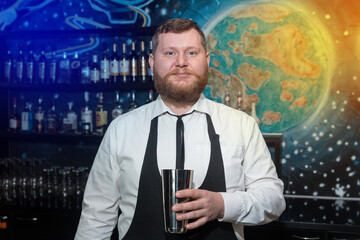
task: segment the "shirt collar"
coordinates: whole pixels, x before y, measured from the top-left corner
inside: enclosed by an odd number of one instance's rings
[[[168,112],[172,114],[176,115],[163,101],[160,95],[159,95],[155,102],[155,105],[153,110],[151,114],[151,119],[155,118],[155,117],[159,116]],[[202,94],[201,94],[197,102],[191,107],[187,113],[189,113],[193,111],[204,113],[210,113],[209,105],[208,105],[206,97]]]

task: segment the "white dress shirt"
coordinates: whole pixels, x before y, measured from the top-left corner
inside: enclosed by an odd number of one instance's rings
[[[255,121],[245,113],[212,101],[201,95],[198,101],[188,112],[195,112],[183,117],[185,146],[185,169],[194,169],[193,187],[197,188],[201,185],[207,172],[210,156],[210,145],[205,112],[210,115],[216,132],[220,137],[220,144],[224,165],[226,188],[226,192],[222,193],[225,209],[222,221],[231,222],[238,239],[244,239],[243,232],[243,224],[264,224],[279,217],[285,208],[285,202],[283,196],[283,183],[278,177],[267,146]],[[177,118],[168,113],[174,114],[164,103],[160,97],[155,101],[130,112],[122,115],[112,121],[104,136],[95,158],[87,183],[82,208],[82,212],[75,240],[100,239],[110,239],[113,229],[118,221],[119,239],[123,238],[130,226],[135,210],[137,198],[139,181],[150,129],[151,120],[158,115],[158,143],[157,150],[159,173],[163,169],[175,168],[176,162],[176,124]],[[121,214],[118,218],[118,208],[122,209]]]

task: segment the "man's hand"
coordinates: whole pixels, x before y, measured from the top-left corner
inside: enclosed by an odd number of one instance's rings
[[[193,222],[186,225],[186,229],[194,229],[199,227],[205,224],[206,222],[211,221],[217,218],[222,218],[224,215],[224,201],[220,193],[197,189],[187,189],[176,192],[176,198],[189,198],[189,201],[185,201],[181,203],[175,204],[171,209],[176,212],[181,212],[177,214],[176,219],[179,221],[187,219],[198,219]],[[186,213],[181,213],[184,211]]]

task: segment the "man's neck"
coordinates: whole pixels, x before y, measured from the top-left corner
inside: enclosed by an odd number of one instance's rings
[[[181,115],[187,113],[193,106],[196,102],[197,101],[195,101],[191,103],[175,103],[163,97],[162,98],[162,99],[166,106],[170,108],[176,115]]]

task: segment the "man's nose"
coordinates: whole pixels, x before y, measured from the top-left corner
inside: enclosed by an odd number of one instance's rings
[[[176,59],[176,67],[186,67],[188,63],[187,62],[187,58],[185,54],[184,53],[180,53],[180,55],[179,53]]]

